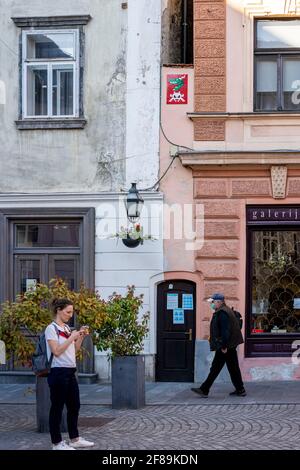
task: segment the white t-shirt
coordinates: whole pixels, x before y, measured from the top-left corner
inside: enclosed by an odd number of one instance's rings
[[[58,357],[54,356],[52,361],[51,368],[57,367],[76,368],[76,361],[75,342],[73,341],[62,354]],[[48,341],[51,340],[57,341],[60,344],[62,344],[68,339],[62,335],[58,336],[56,328],[61,332],[67,336],[71,333],[71,332],[68,326],[62,327],[55,323],[55,327],[52,322],[50,325],[48,325],[45,331],[45,335],[47,346],[47,355],[49,361],[51,354],[51,350]]]

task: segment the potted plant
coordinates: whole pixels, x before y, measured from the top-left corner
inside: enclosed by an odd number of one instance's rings
[[[151,235],[144,235],[143,232],[143,228],[139,223],[135,223],[128,227],[121,226],[121,227],[120,231],[113,235],[111,236],[116,238],[121,239],[124,245],[130,248],[134,248],[138,246],[139,244],[143,244],[144,240],[155,240],[155,238]]]
[[[112,407],[117,409],[124,408],[131,408],[136,409],[145,405],[145,367],[144,356],[140,354],[142,350],[144,339],[149,330],[148,326],[149,320],[149,313],[145,313],[138,322],[139,311],[143,303],[143,295],[136,296],[134,286],[128,286],[126,295],[122,296],[116,293],[110,296],[106,306],[106,318],[102,326],[98,332],[98,338],[95,343],[98,350],[102,351],[106,350],[111,361],[112,371]]]
[[[15,302],[7,302],[2,305],[2,312],[0,315],[0,338],[5,344],[7,357],[13,356],[15,362],[19,363],[25,366],[31,367],[31,361],[32,355],[35,349],[37,337],[53,319],[53,315],[49,308],[49,304],[53,298],[61,297],[68,298],[73,302],[76,315],[76,324],[81,325],[89,325],[92,338],[95,338],[95,330],[99,329],[104,321],[105,313],[105,303],[94,290],[87,289],[83,284],[78,292],[70,291],[64,281],[58,278],[50,281],[49,285],[38,284],[36,288],[18,296]],[[46,377],[37,377],[36,388],[37,427],[40,432],[48,432],[48,419],[50,403],[49,390]],[[83,358],[79,355],[78,360]]]

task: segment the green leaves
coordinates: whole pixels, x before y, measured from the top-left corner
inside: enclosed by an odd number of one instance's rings
[[[16,362],[26,365],[30,364],[35,347],[36,338],[53,319],[53,314],[50,308],[51,302],[54,298],[67,298],[73,302],[74,308],[76,315],[76,324],[79,326],[85,324],[90,326],[90,331],[93,337],[95,330],[99,329],[104,320],[105,314],[105,303],[96,292],[87,288],[83,284],[78,292],[71,291],[62,279],[57,278],[50,281],[49,286],[44,284],[38,284],[35,290],[29,291],[24,294],[18,296],[15,302],[7,302],[2,305],[2,312],[0,315],[0,339],[4,341],[6,345],[6,350],[8,357],[13,356]]]
[[[149,330],[149,313],[144,314],[139,322],[139,311],[143,304],[143,296],[135,296],[135,290],[134,286],[128,286],[125,297],[114,292],[105,302],[96,291],[89,289],[82,284],[78,292],[71,291],[62,279],[57,278],[50,281],[49,285],[38,284],[36,289],[19,296],[15,302],[7,302],[2,305],[2,312],[0,316],[0,339],[5,342],[8,357],[13,356],[15,361],[24,364],[30,364],[31,358],[34,351],[36,338],[53,319],[53,315],[50,308],[51,302],[54,298],[67,298],[73,302],[77,328],[83,325],[88,325],[92,339],[98,350],[107,350],[111,357],[122,355],[135,355],[140,353],[143,347],[143,341]]]
[[[95,343],[98,350],[109,350],[110,357],[129,355],[136,355],[140,353],[143,347],[143,342],[145,337],[149,330],[148,326],[149,320],[149,313],[144,314],[140,323],[138,320],[139,310],[143,303],[143,296],[134,296],[135,290],[133,286],[128,286],[126,295],[123,298],[120,294],[115,293],[110,297],[106,305],[106,319],[101,327],[97,332],[98,334]]]

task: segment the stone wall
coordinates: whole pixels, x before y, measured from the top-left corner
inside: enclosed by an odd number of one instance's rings
[[[195,51],[195,112],[222,112],[226,111],[226,2],[223,0],[216,0],[212,1],[204,0],[195,0],[194,5],[194,29],[195,39],[194,43]],[[207,119],[208,120],[195,121],[194,138],[199,141],[223,141],[225,138],[225,121],[221,120]]]

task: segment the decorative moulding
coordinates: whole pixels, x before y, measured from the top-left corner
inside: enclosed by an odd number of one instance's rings
[[[21,28],[40,27],[69,27],[76,26],[85,25],[93,18],[89,15],[71,15],[69,16],[60,16],[38,17],[13,17],[11,18],[17,26]]]
[[[187,117],[193,120],[205,119],[209,118],[222,120],[224,119],[229,120],[257,120],[274,119],[278,120],[283,119],[300,119],[300,113],[292,112],[251,112],[229,113],[230,112],[222,113],[223,112],[215,113],[193,112],[189,112],[191,113],[187,113]]]
[[[287,167],[285,166],[272,166],[271,169],[272,190],[272,194],[274,199],[281,199],[286,197],[286,193],[287,173]]]
[[[247,168],[247,166],[255,166],[259,169],[268,169],[273,166],[281,166],[283,159],[286,166],[291,165],[298,168],[300,167],[300,151],[285,151],[287,152],[266,151],[201,151],[193,150],[195,151],[181,151],[179,154],[183,166],[188,166],[194,170],[206,167],[214,167],[218,166],[218,169],[229,169],[234,167],[235,165],[236,169]]]

